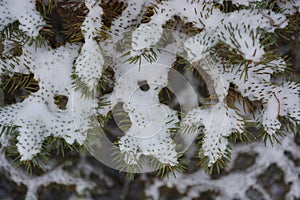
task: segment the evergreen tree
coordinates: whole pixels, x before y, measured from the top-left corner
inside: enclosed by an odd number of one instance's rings
[[[171,174],[190,180],[184,173],[192,167],[187,160],[197,159],[197,164],[210,174],[221,173],[231,161],[231,153],[242,143],[264,142],[266,152],[272,153],[267,144],[275,145],[279,153],[282,149],[275,143],[283,143],[284,149],[293,135],[299,134],[300,106],[299,78],[290,56],[280,54],[277,44],[279,40],[293,40],[296,44],[299,31],[299,1],[288,0],[282,1],[235,1],[175,0],[166,1],[152,0],[137,1],[125,0],[46,1],[42,0],[0,0],[0,144],[1,166],[12,180],[27,187],[26,199],[36,199],[39,187],[54,183],[64,185],[75,185],[77,193],[87,198],[91,196],[89,191],[96,188],[95,183],[88,177],[96,170],[84,163],[87,159],[86,150],[105,164],[127,174],[127,178],[133,178],[135,173],[154,171],[161,177]],[[153,190],[167,183],[166,179],[157,180],[157,185],[152,185]],[[76,173],[67,162],[74,163],[84,175]],[[187,181],[182,188],[195,187],[198,183]],[[192,145],[196,150],[196,156],[191,156],[187,148]],[[300,198],[296,191],[291,191],[288,198]],[[172,186],[180,188],[181,186],[171,179]],[[240,198],[244,197],[248,190],[241,190]],[[150,189],[145,192],[155,199],[159,197],[149,193]],[[292,179],[293,188],[299,181]],[[9,169],[13,163],[21,166]],[[73,162],[71,158],[76,154],[77,161]],[[198,194],[206,190],[199,189]]]

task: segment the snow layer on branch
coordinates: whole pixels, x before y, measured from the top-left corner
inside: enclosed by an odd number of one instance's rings
[[[101,16],[103,13],[102,8],[98,5],[97,1],[93,0],[87,0],[85,4],[89,8],[89,12],[85,18],[85,19],[81,27],[81,29],[84,35],[85,40],[94,39],[97,35],[97,30],[98,32],[101,28],[102,23],[101,22]]]
[[[35,6],[35,1],[33,0],[0,0],[0,30],[1,30],[6,26],[11,23],[18,20],[20,23],[20,29],[27,33],[30,36],[35,37],[39,34],[39,30],[42,28],[45,23],[40,14],[36,11]]]
[[[132,47],[134,50],[145,49],[143,48],[148,48],[154,45],[159,41],[163,31],[162,27],[151,25],[153,26],[150,26],[146,24],[143,24],[133,32],[132,37]]]
[[[276,131],[279,130],[281,125],[278,119],[279,113],[278,114],[279,103],[275,94],[270,97],[267,102],[264,106],[264,108],[262,120],[262,125],[263,125],[266,132],[271,135],[275,135]]]
[[[120,17],[113,21],[112,20],[112,25],[110,30],[108,32],[112,33],[112,35],[118,35],[127,32],[131,31],[137,27],[141,20],[141,12],[143,12],[146,10],[146,6],[151,5],[151,3],[156,3],[156,1],[154,0],[145,0],[141,1],[131,0],[123,0],[121,1],[125,3],[125,9]]]
[[[104,64],[104,59],[100,47],[94,39],[94,38],[98,36],[98,33],[101,29],[102,21],[102,17],[101,17],[103,13],[102,9],[97,1],[93,0],[87,0],[85,3],[88,8],[89,8],[89,12],[86,17],[81,27],[81,29],[84,35],[85,42],[82,47],[79,55],[76,59],[75,66],[75,73],[82,82],[92,91],[97,85],[99,80],[102,75],[103,66]]]
[[[98,82],[101,76],[102,76],[102,72],[104,63],[104,59],[100,48],[96,41],[92,40],[87,40],[83,45],[81,49],[80,53],[76,60],[75,67],[75,72],[78,76],[82,82],[83,82],[91,89],[95,88],[98,84]]]
[[[229,13],[223,13],[219,10],[212,7],[212,4],[205,2],[195,2],[193,1],[182,6],[182,1],[176,0],[169,2],[163,2],[156,7],[157,13],[151,17],[151,21],[147,24],[142,24],[142,28],[149,26],[155,29],[161,28],[166,22],[174,16],[178,16],[190,22],[193,22],[195,26],[201,29],[204,29],[204,33],[201,32],[194,40],[198,40],[195,44],[196,46],[191,45],[191,40],[187,41],[186,47],[190,50],[189,53],[198,46],[205,50],[215,44],[219,40],[220,40],[226,43],[233,49],[235,49],[243,55],[246,60],[250,60],[258,62],[263,58],[264,50],[260,42],[261,29],[272,33],[277,27],[283,28],[288,24],[284,15],[282,14],[260,10],[242,10]],[[144,34],[140,34],[141,30],[137,30],[138,33],[133,35],[139,35],[140,38],[135,39],[138,43],[133,45],[133,47],[140,45],[144,47],[152,45],[154,43],[152,42],[145,43],[144,41],[159,41],[162,31],[156,32],[156,40],[152,39],[153,35],[151,31],[145,31]],[[192,57],[201,54],[200,50],[197,50]],[[195,57],[190,59],[195,60]],[[208,40],[210,42],[203,42]],[[206,35],[210,36],[205,38]]]
[[[188,54],[188,58],[189,58],[191,62],[195,62],[203,59],[209,56],[209,49],[217,43],[217,40],[213,35],[205,33],[206,32],[201,32],[195,36],[188,39],[186,41],[184,44],[184,47]]]
[[[255,64],[247,65],[235,66],[231,69],[226,70],[224,79],[233,83],[236,85],[239,91],[244,97],[248,97],[251,101],[264,99],[267,101],[275,90],[275,88],[278,86],[271,83],[271,75],[277,72],[283,72],[286,67],[286,62],[281,58],[268,62],[265,64]]]
[[[300,87],[299,83],[293,82],[283,82],[281,88],[280,86],[277,90],[276,95],[280,103],[280,110],[278,111],[280,116],[288,116],[300,121]]]
[[[177,164],[177,153],[175,150],[175,145],[172,140],[170,133],[169,128],[174,128],[176,123],[178,122],[178,117],[175,111],[159,102],[158,95],[162,88],[166,87],[168,83],[168,77],[169,65],[162,65],[172,63],[175,59],[175,55],[171,55],[166,53],[158,53],[158,60],[154,63],[150,64],[143,60],[140,67],[137,65],[120,62],[116,67],[115,75],[116,81],[113,93],[105,98],[110,101],[110,109],[119,103],[123,103],[123,109],[128,115],[132,124],[128,131],[126,131],[119,141],[120,150],[125,154],[125,162],[130,165],[137,164],[138,160],[141,155],[148,155],[152,156],[164,164],[168,164],[172,166]],[[140,86],[142,84],[149,86],[148,90],[142,90]],[[107,112],[107,109],[105,109],[99,112]],[[101,113],[105,115],[108,113]]]
[[[76,139],[79,144],[83,144],[87,136],[87,132],[91,127],[91,116],[95,115],[95,110],[97,106],[97,102],[93,99],[91,98],[87,98],[82,95],[81,91],[75,90],[73,90],[71,94],[72,102],[72,103],[69,108],[69,112],[72,111],[72,116],[71,118],[75,124],[75,130],[71,130],[71,132],[66,132],[69,134],[75,135],[72,137],[77,137]]]
[[[220,101],[223,101],[226,96],[227,96],[230,83],[234,84],[237,90],[242,96],[247,98],[251,101],[260,101],[264,102],[264,110],[260,118],[261,122],[268,133],[272,135],[281,128],[280,124],[278,120],[278,116],[289,116],[296,120],[299,120],[299,94],[298,84],[291,82],[285,82],[281,85],[277,83],[272,83],[270,76],[276,72],[281,72],[285,69],[286,65],[285,61],[280,58],[265,64],[256,64],[236,66],[227,69],[220,63],[215,63],[211,65],[205,65],[202,67],[209,75],[213,81],[215,91]],[[199,123],[205,119],[197,117],[198,123]],[[247,72],[243,71],[246,67]],[[186,124],[187,126],[191,126],[191,124]],[[205,117],[205,114],[201,115]]]
[[[242,132],[241,127],[243,127],[243,119],[237,114],[235,110],[229,108],[223,103],[219,103],[210,108],[197,108],[189,112],[184,118],[181,123],[182,128],[187,127],[197,126],[195,127],[203,126],[204,138],[202,146],[204,152],[204,156],[207,156],[209,159],[209,166],[210,166],[223,156],[224,156],[227,148],[228,142],[225,137],[230,135],[233,132]]]
[[[149,23],[141,25],[140,28],[133,32],[133,41],[132,46],[134,49],[141,48],[149,48],[158,42],[162,34],[161,27],[170,19],[174,16],[178,16],[187,21],[192,21],[196,27],[203,29],[203,31],[187,40],[184,45],[186,52],[187,50],[189,60],[193,62],[200,60],[202,67],[212,79],[215,90],[220,102],[224,100],[228,93],[230,83],[234,84],[243,97],[247,97],[251,101],[261,100],[266,103],[266,109],[261,119],[263,124],[269,133],[280,128],[276,113],[274,114],[274,109],[279,103],[272,98],[272,94],[279,91],[275,90],[281,86],[271,83],[271,75],[284,70],[286,65],[284,59],[278,59],[262,64],[261,63],[265,55],[264,47],[261,43],[261,36],[264,31],[272,33],[276,28],[283,28],[288,24],[286,16],[282,14],[264,10],[241,10],[228,13],[223,13],[206,2],[189,2],[182,7],[182,1],[175,0],[170,2],[161,2],[156,9],[157,13],[152,16]],[[242,118],[235,113],[221,110],[225,107],[216,105],[211,108],[214,118],[218,119],[221,113],[227,113],[225,119],[230,118],[234,121],[229,121],[219,126],[209,126],[204,116],[207,116],[206,110],[191,111],[187,116],[194,115],[197,111],[199,116],[193,116],[193,122],[182,122],[187,126],[195,126],[204,125],[206,134],[204,138],[204,147],[205,155],[210,158],[210,166],[224,154],[227,147],[227,140],[222,137],[227,136],[234,131],[241,132],[243,127]],[[229,46],[229,50],[235,50],[249,62],[238,66],[224,67],[225,64],[217,58],[213,61],[210,57],[210,49],[216,45],[220,40]],[[154,29],[149,31],[144,27],[151,27]],[[217,145],[215,152],[211,150]]]
[[[283,13],[286,14],[292,15],[298,12],[299,12],[300,8],[300,1],[298,0],[284,0],[276,2],[278,6],[282,9],[283,9]]]
[[[65,139],[67,143],[72,144],[76,141],[80,144],[85,140],[89,117],[92,113],[94,103],[88,99],[81,98],[81,93],[72,90],[72,82],[71,77],[73,61],[78,54],[78,45],[66,45],[54,50],[50,50],[46,47],[40,48],[37,52],[34,46],[24,46],[23,51],[24,57],[27,57],[27,62],[30,72],[34,74],[39,83],[39,90],[24,100],[23,102],[1,108],[0,111],[2,125],[7,126],[19,126],[19,133],[17,146],[18,150],[21,155],[21,160],[30,160],[35,155],[40,152],[42,143],[45,139],[51,135]],[[54,97],[58,95],[67,97],[67,103],[64,110],[55,104]],[[76,128],[74,121],[79,123]],[[25,63],[18,63],[21,65]]]
[[[277,5],[281,8],[283,12],[281,12],[285,14],[289,14],[291,15],[297,13],[295,12],[299,12],[300,5],[300,1],[296,0],[279,0],[281,1],[276,1],[276,5]],[[252,4],[253,5],[260,2],[265,2],[261,0],[232,0],[232,3],[238,5],[244,5],[248,6]],[[221,2],[223,1],[219,0],[216,2],[223,3]]]
[[[270,135],[274,134],[280,129],[281,125],[278,119],[279,116],[291,117],[293,119],[299,122],[300,118],[300,88],[298,83],[292,82],[285,82],[281,84],[283,85],[276,87],[270,97],[270,98],[263,100],[267,103],[264,106],[264,110],[262,118],[262,123],[265,129]]]
[[[211,10],[212,9],[210,4],[205,2],[206,1],[185,1],[188,3],[183,4],[182,0],[175,0],[171,1],[162,1],[160,5],[159,3],[156,9],[157,13],[153,16],[151,18],[150,24],[156,24],[157,26],[161,26],[164,24],[170,19],[175,16],[179,16],[180,17],[185,18],[186,21],[192,22],[196,25],[195,26],[200,28],[204,28],[204,24],[201,21],[203,17],[209,15],[209,14]]]
[[[227,148],[227,141],[225,137],[235,131],[241,132],[243,125],[242,117],[234,110],[225,106],[225,99],[228,94],[230,84],[234,84],[236,91],[251,101],[258,100],[264,102],[264,112],[259,119],[267,131],[272,135],[280,126],[277,116],[289,116],[295,119],[299,120],[299,91],[295,91],[299,86],[295,83],[285,83],[281,85],[271,82],[271,74],[285,69],[285,63],[283,59],[274,60],[267,63],[262,62],[265,56],[265,50],[260,40],[263,32],[272,32],[277,28],[283,28],[288,24],[285,14],[262,10],[242,10],[229,13],[224,13],[213,6],[212,2],[202,1],[186,1],[178,0],[157,2],[152,0],[146,1],[139,1],[129,0],[124,2],[124,10],[119,18],[113,21],[109,32],[115,34],[137,27],[143,18],[141,12],[147,11],[144,7],[153,3],[158,4],[149,23],[140,25],[133,33],[131,46],[134,50],[147,49],[159,41],[163,32],[162,26],[176,15],[185,22],[192,22],[201,32],[187,40],[184,46],[191,62],[201,61],[203,70],[210,76],[219,99],[219,103],[209,108],[200,108],[190,111],[181,123],[185,126],[204,126],[205,136],[203,142],[204,155],[208,157],[210,166],[224,155]],[[41,48],[35,51],[34,47],[24,46],[22,55],[15,60],[9,61],[7,65],[1,61],[1,70],[11,73],[18,71],[24,73],[32,73],[39,82],[40,89],[20,103],[5,107],[0,109],[1,123],[7,126],[20,126],[17,146],[21,156],[21,160],[29,160],[40,151],[42,142],[51,135],[64,138],[70,145],[76,141],[82,144],[86,136],[86,132],[89,128],[89,118],[96,106],[92,99],[82,98],[80,91],[72,91],[70,77],[72,73],[71,67],[75,58],[75,73],[90,89],[96,87],[102,74],[104,62],[102,51],[105,47],[97,44],[95,40],[101,29],[103,11],[97,0],[86,0],[85,3],[89,10],[81,28],[85,41],[79,54],[77,45],[69,45],[53,50],[46,48]],[[126,57],[114,62],[112,67],[115,74],[115,83],[113,93],[104,97],[112,103],[99,112],[105,115],[119,103],[123,103],[123,108],[130,118],[131,126],[119,141],[120,150],[126,154],[125,161],[129,164],[136,164],[141,155],[151,155],[164,164],[177,165],[177,154],[169,129],[176,127],[178,117],[175,111],[159,102],[158,94],[162,88],[167,86],[168,80],[169,66],[175,61],[175,55],[168,55],[164,53],[159,53],[157,62],[150,65],[143,59],[139,68],[135,65],[126,63]],[[38,29],[42,24],[41,18],[35,10],[34,2],[29,0],[22,2],[0,0],[3,9],[0,14],[2,22],[1,29],[9,23],[19,19],[21,29],[28,32],[33,36],[38,35]],[[210,54],[210,48],[214,46],[220,41],[228,45],[229,51],[234,50],[243,57],[246,62],[238,66],[227,66],[218,58],[212,61],[213,65],[206,65],[207,58]],[[67,96],[68,100],[65,109],[59,108],[54,101],[55,95]],[[139,83],[147,84],[148,90],[142,90]],[[108,46],[108,52],[114,48]],[[240,1],[241,4],[249,1]],[[111,53],[111,57],[117,56]]]
[[[216,42],[221,41],[229,45],[232,49],[236,49],[247,60],[258,62],[263,58],[264,53],[264,48],[260,42],[260,36],[263,30],[270,32],[274,32],[275,28],[281,27],[281,28],[285,27],[288,23],[284,15],[272,12],[268,13],[265,11],[258,11],[242,10],[229,13],[221,13],[220,11],[212,10],[211,14],[201,20],[205,26],[205,30],[193,38],[194,46],[189,39],[185,45],[186,50],[189,52],[189,57],[192,62],[202,58],[201,53],[201,51],[206,50],[210,47],[214,46]],[[197,50],[197,46],[202,48],[198,49]],[[220,22],[222,23],[216,23],[216,21]]]
[[[197,9],[203,7],[202,5],[206,2],[201,2],[195,3],[197,2],[188,3],[183,5],[181,0],[175,0],[170,2],[164,1],[157,5],[155,9],[157,12],[151,17],[151,21],[149,23],[140,25],[138,29],[133,31],[133,41],[132,45],[133,49],[142,48],[148,48],[158,42],[161,38],[163,31],[162,27],[167,21],[173,17],[178,16],[183,18],[188,21],[193,22],[196,26],[200,28],[204,28],[200,18],[200,16],[198,16]],[[210,9],[209,8],[198,11],[204,13],[204,15],[208,13]]]

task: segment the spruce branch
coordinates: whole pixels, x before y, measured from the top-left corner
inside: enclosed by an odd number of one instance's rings
[[[125,171],[126,174],[125,177],[126,180],[133,180],[135,175],[135,172],[140,171],[142,171],[143,167],[145,163],[145,159],[143,156],[139,156],[138,158],[133,156],[133,152],[123,152],[119,150],[121,149],[117,146],[118,144],[114,145],[112,151],[112,156],[114,157],[113,162],[117,163],[117,169],[120,169],[120,173],[121,171]]]
[[[0,82],[0,87],[3,91],[5,96],[12,95],[14,99],[15,98],[20,98],[21,100],[22,101],[32,93],[36,92],[39,90],[39,86],[38,81],[34,79],[34,75],[32,74],[27,74],[15,73],[11,76],[7,76],[9,75],[4,76],[0,76],[1,81]]]
[[[131,64],[136,64],[138,63],[140,69],[142,63],[142,59],[146,60],[148,63],[152,63],[156,61],[157,59],[158,53],[160,53],[160,50],[158,49],[151,48],[149,49],[145,49],[141,52],[138,52],[137,55],[133,56],[131,56],[131,52],[129,51],[123,54],[122,57],[127,58],[125,57],[129,57],[123,63],[129,62],[127,63]]]
[[[156,159],[157,158],[152,157],[149,159],[149,163],[150,163],[153,169],[157,169],[156,172],[156,176],[160,177],[161,178],[165,177],[169,178],[169,175],[172,174],[175,179],[176,177],[176,173],[183,173],[187,170],[186,163],[187,165],[187,160],[184,159],[183,154],[184,153],[178,153],[177,157],[178,163],[174,164],[175,165],[166,164],[162,163]]]
[[[207,155],[206,157],[204,154],[204,151],[200,150],[198,154],[199,160],[200,161],[196,164],[205,170],[207,172],[212,175],[215,168],[217,169],[217,173],[220,174],[221,170],[222,169],[226,168],[231,159],[231,154],[230,149],[231,151],[231,147],[229,144],[226,149],[225,153],[224,153],[218,157],[220,158],[218,159],[212,164],[210,164],[210,160]]]
[[[7,127],[1,129],[6,131],[2,133],[9,135],[9,145],[5,147],[5,153],[13,160],[13,164],[20,166],[24,166],[26,171],[30,173],[30,174],[35,173],[40,171],[45,172],[45,167],[51,157],[56,152],[56,156],[61,156],[65,158],[66,152],[74,151],[78,152],[80,145],[76,142],[71,145],[67,143],[64,139],[57,137],[51,136],[47,138],[42,144],[41,151],[35,155],[32,159],[28,160],[21,161],[21,156],[18,150],[16,145],[18,141],[17,138],[19,134],[18,127]]]
[[[80,90],[84,96],[91,98],[93,98],[93,99],[97,97],[102,96],[111,92],[112,91],[114,76],[113,72],[110,67],[106,67],[106,69],[102,72],[102,76],[100,78],[99,76],[98,84],[94,87],[96,88],[90,88],[87,84],[83,82],[75,72],[75,68],[73,65],[73,72],[71,77],[73,81],[73,86],[75,90]]]

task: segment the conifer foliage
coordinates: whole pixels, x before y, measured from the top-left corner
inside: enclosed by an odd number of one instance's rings
[[[70,151],[99,142],[109,134],[110,121],[114,119],[121,134],[113,139],[116,169],[125,171],[129,173],[144,172],[148,164],[161,175],[176,171],[183,172],[185,168],[183,148],[177,144],[178,140],[193,140],[193,135],[197,136],[197,152],[198,164],[211,173],[216,169],[220,172],[230,162],[231,150],[237,142],[255,142],[260,139],[267,143],[279,143],[291,134],[299,132],[300,110],[300,82],[293,74],[289,58],[279,54],[276,48],[277,37],[288,36],[291,31],[299,31],[299,1],[253,1],[249,0],[237,1],[171,0],[101,0],[70,1],[44,0],[0,0],[0,149],[1,159],[6,161],[0,165],[8,171],[8,164],[13,158],[17,164],[23,165],[30,171],[37,168],[47,172],[48,161],[55,150],[64,155],[65,151]],[[186,110],[184,102],[177,103],[181,109],[171,106],[171,102],[180,99],[170,81],[174,71],[180,72],[186,77],[190,76],[204,82],[202,90],[194,89],[199,103]],[[77,192],[82,193],[84,189],[90,189],[95,186],[88,180],[72,177],[62,168],[56,168],[56,172],[68,178],[60,180],[53,175],[54,171],[35,185],[29,181],[27,199],[36,198],[37,188],[52,182],[68,185],[78,185]],[[24,184],[19,177],[13,177],[14,181]],[[85,188],[78,188],[81,183]]]

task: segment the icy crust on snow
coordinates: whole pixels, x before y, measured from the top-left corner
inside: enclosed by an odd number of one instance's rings
[[[88,8],[89,8],[89,12],[86,17],[81,27],[81,29],[84,35],[85,42],[82,47],[79,55],[76,59],[75,66],[75,73],[79,78],[82,82],[86,84],[90,90],[94,90],[97,85],[99,80],[102,75],[102,72],[104,63],[104,59],[102,55],[101,48],[94,39],[98,34],[101,29],[102,22],[101,21],[101,16],[103,13],[102,9],[97,1],[93,0],[87,0],[85,3]]]
[[[125,153],[124,161],[129,165],[137,164],[141,155],[147,155],[152,156],[162,163],[171,165],[172,166],[177,164],[177,153],[175,150],[175,145],[171,137],[169,129],[176,127],[175,125],[178,121],[178,117],[176,112],[167,106],[160,103],[158,97],[158,95],[162,88],[167,86],[168,82],[168,72],[170,67],[166,64],[173,63],[175,59],[174,55],[170,55],[166,53],[159,53],[157,62],[150,64],[145,61],[143,61],[140,67],[139,67],[134,64],[123,63],[122,61],[115,67],[119,70],[116,70],[116,81],[113,92],[105,97],[110,103],[109,108],[99,110],[102,114],[107,115],[108,110],[113,110],[113,107],[119,103],[123,103],[123,109],[128,115],[132,124],[128,131],[118,141],[121,152]],[[139,84],[144,84],[148,86],[148,90],[142,90]]]
[[[30,160],[41,150],[41,146],[44,140],[51,135],[65,139],[68,144],[73,144],[75,141],[82,145],[86,137],[86,130],[89,128],[88,119],[94,108],[92,100],[82,98],[80,91],[72,91],[72,82],[71,77],[73,61],[78,54],[78,45],[66,45],[55,50],[51,50],[44,47],[36,51],[34,46],[23,48],[23,56],[29,59],[27,65],[31,73],[33,73],[35,78],[39,83],[39,90],[31,95],[22,102],[13,105],[0,108],[1,126],[19,126],[19,133],[17,146],[22,160]],[[54,102],[55,95],[62,95],[67,97],[68,101],[66,105],[66,109],[60,109]],[[23,63],[15,63],[15,66],[25,64]],[[78,123],[75,127],[74,122]]]
[[[35,8],[35,1],[33,0],[0,0],[0,30],[1,30],[6,26],[11,23],[15,21],[19,21],[20,23],[20,29],[27,33],[30,36],[35,37],[39,34],[39,30],[42,28],[45,23],[43,19]]]

